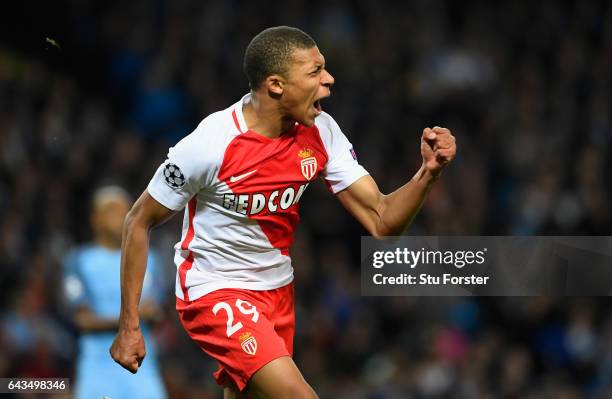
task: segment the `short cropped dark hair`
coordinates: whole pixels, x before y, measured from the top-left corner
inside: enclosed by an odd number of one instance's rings
[[[278,74],[284,76],[288,70],[290,61],[292,54],[295,49],[309,49],[316,46],[316,42],[307,34],[301,30],[296,28],[285,26],[279,26],[266,29],[255,36],[248,45],[244,56],[243,69],[248,79],[250,88],[256,91],[267,77],[274,74]]]

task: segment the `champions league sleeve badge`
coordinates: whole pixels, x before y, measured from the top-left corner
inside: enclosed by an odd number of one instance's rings
[[[166,184],[172,188],[177,189],[182,188],[185,184],[185,178],[183,174],[178,166],[172,163],[166,163],[165,167],[163,172]]]

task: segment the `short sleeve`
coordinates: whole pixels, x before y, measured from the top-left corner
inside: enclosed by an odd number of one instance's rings
[[[330,115],[323,113],[319,118],[317,125],[328,156],[328,161],[322,173],[322,175],[333,193],[337,193],[343,190],[360,178],[368,174],[364,167],[359,164],[353,147],[336,122]]]
[[[62,285],[64,298],[69,307],[74,308],[83,305],[89,304],[85,283],[80,272],[79,261],[79,252],[75,250],[69,253],[64,260],[63,267],[63,278]]]
[[[196,130],[169,149],[166,161],[161,164],[155,173],[147,188],[150,195],[163,205],[172,210],[181,210],[190,199],[209,183],[207,177],[207,164],[206,153],[203,149],[206,145],[203,130],[200,125]]]

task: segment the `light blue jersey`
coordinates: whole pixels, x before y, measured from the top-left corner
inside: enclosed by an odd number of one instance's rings
[[[156,349],[148,328],[141,324],[147,350],[147,355],[137,374],[132,374],[113,361],[108,352],[115,335],[115,331],[88,333],[81,333],[79,340],[79,357],[77,362],[76,379],[73,389],[75,399],[99,399],[105,396],[114,399],[165,399],[166,394],[161,378],[156,358]],[[70,306],[74,309],[82,305],[87,305],[95,315],[107,318],[118,318],[120,309],[120,250],[110,250],[100,246],[91,245],[79,248],[69,254],[64,265],[64,292]],[[147,270],[144,280],[141,301],[152,300],[159,304],[163,292],[156,254],[149,253]]]

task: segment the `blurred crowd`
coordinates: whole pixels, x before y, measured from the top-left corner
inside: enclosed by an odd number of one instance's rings
[[[44,4],[26,0],[19,16],[3,15],[0,46],[0,376],[72,377],[76,352],[75,333],[62,298],[61,273],[63,259],[70,247],[90,241],[89,219],[91,192],[103,183],[119,184],[138,197],[171,145],[192,130],[203,117],[236,101],[249,90],[242,69],[242,54],[251,37],[269,25],[299,26],[315,38],[337,83],[322,108],[333,115],[355,147],[358,158],[386,193],[407,181],[420,166],[419,141],[424,126],[448,126],[458,139],[458,156],[436,184],[408,235],[611,235],[612,171],[612,6],[607,1],[564,1],[508,2],[423,0],[385,3],[363,0],[223,2],[142,0],[127,2],[62,1]],[[296,276],[297,313],[296,362],[322,398],[409,399],[465,398],[592,399],[612,398],[612,313],[605,298],[367,298],[360,296],[359,237],[365,233],[320,183],[307,192],[301,202],[302,220],[292,254]],[[156,330],[165,381],[171,398],[218,398],[221,392],[210,376],[216,365],[199,352],[176,321],[173,293],[169,287],[164,321]],[[152,234],[154,246],[166,261],[169,286],[175,280],[171,246],[179,239],[181,218],[176,218]]]

